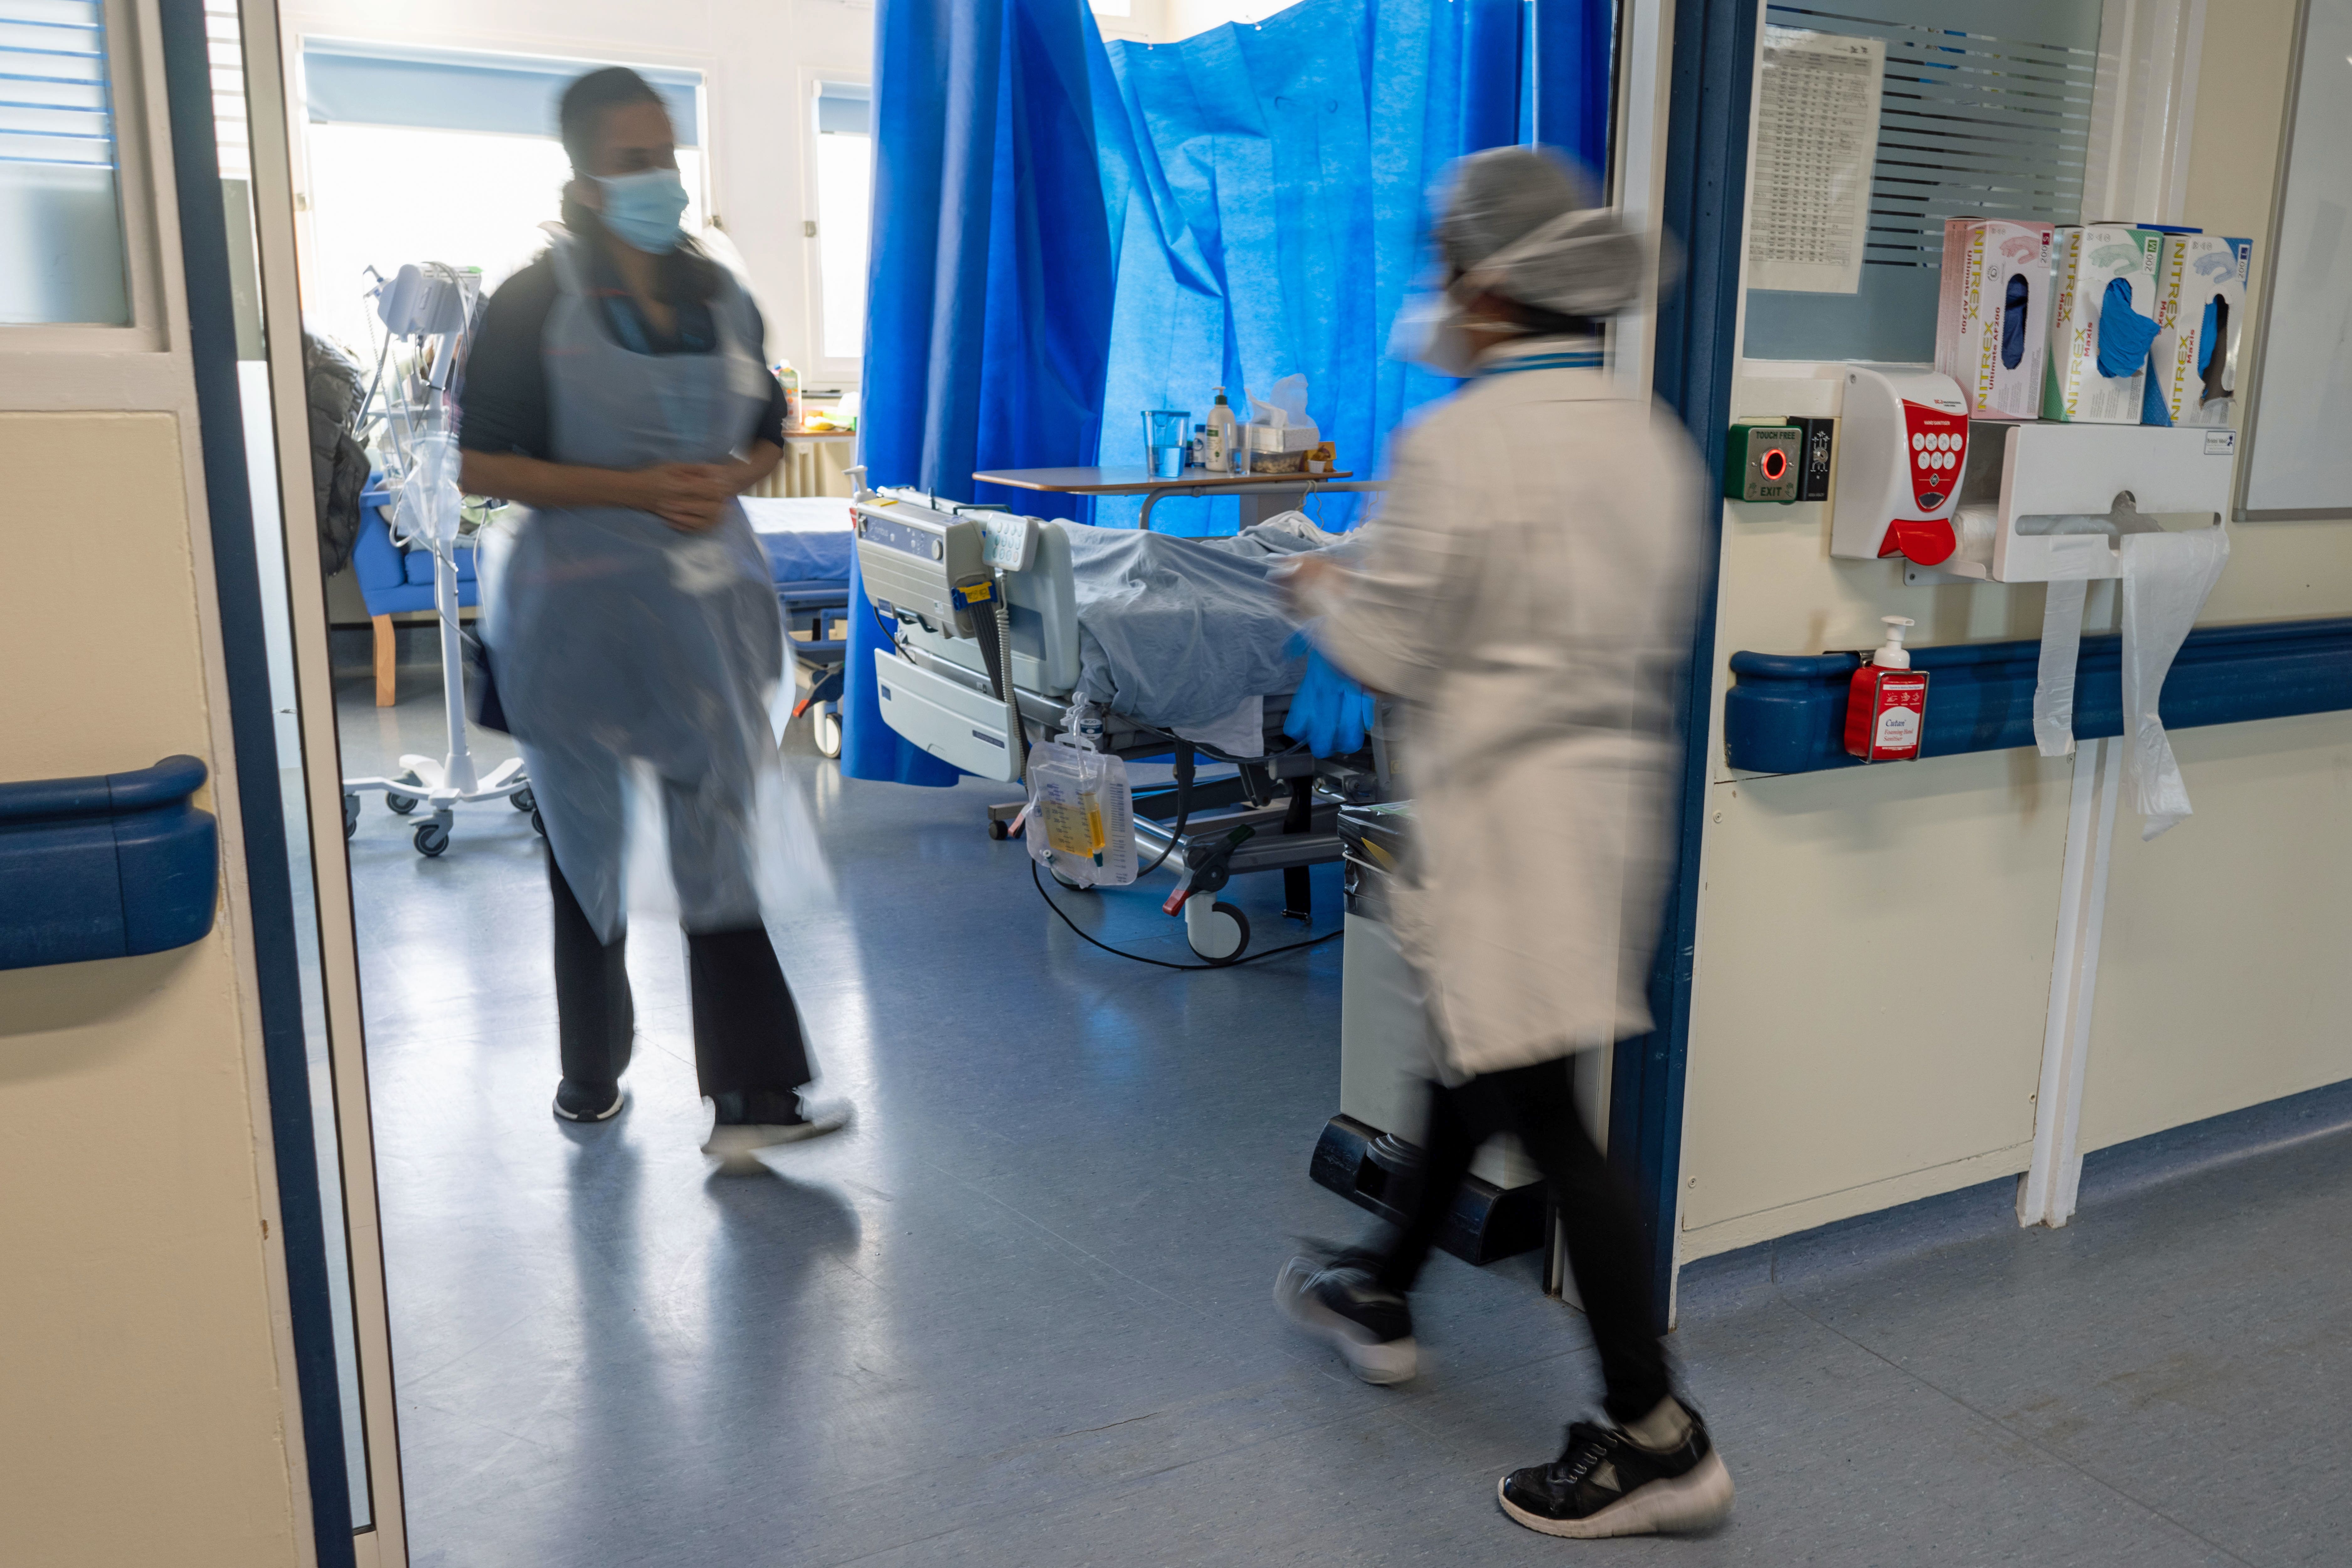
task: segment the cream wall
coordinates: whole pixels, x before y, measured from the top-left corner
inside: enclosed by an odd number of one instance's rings
[[[414,0],[395,7],[359,0],[291,0],[281,7],[281,30],[289,53],[289,82],[304,36],[688,68],[705,73],[712,209],[741,253],[769,325],[770,352],[823,374],[827,384],[856,381],[856,366],[815,358],[814,242],[802,229],[815,214],[810,178],[811,94],[818,79],[871,79],[875,11],[870,0],[689,0],[683,4],[649,4],[643,0]]]
[[[2071,764],[2022,752],[1978,754],[1917,764],[1780,777],[1736,775],[1721,760],[1722,669],[1718,672],[1686,1089],[1681,1255],[1690,1259],[2024,1169],[2029,1161],[2064,842]],[[1921,643],[1998,640],[2038,632],[2040,595],[1987,586],[1904,587],[1897,565],[1828,560],[1826,508],[1727,505],[1717,644],[1719,662],[1738,649],[1794,654],[1874,646],[1884,614],[1914,616]],[[1741,383],[1740,396],[1782,405],[1789,390]]]
[[[33,1564],[178,1563],[237,1568],[304,1561],[285,1424],[268,1228],[274,1220],[226,905],[208,938],[187,948],[146,957],[0,973],[0,1563]],[[179,752],[215,761],[198,563],[192,544],[179,420],[172,414],[0,414],[0,530],[10,552],[0,587],[0,778],[75,776],[136,769]]]
[[[1722,761],[1720,707],[1733,650],[1801,654],[1875,645],[1880,615],[1914,616],[1920,644],[2038,637],[2042,595],[2032,586],[1904,587],[1897,564],[1830,560],[1826,508],[1727,505],[1718,605],[1717,675],[1685,1131],[1682,1256],[1694,1258],[2027,1167],[2055,941],[2072,763],[2021,751],[1787,778],[1739,778]],[[2117,821],[2084,1114],[2084,1146],[2092,1148],[2352,1075],[2352,968],[2340,958],[2352,858],[2337,827],[2352,789],[2352,714],[2182,731],[2174,738],[2198,814],[2157,843],[2143,846],[2127,804]],[[2292,0],[2209,0],[2187,193],[2187,222],[2264,239],[2294,7]],[[2230,565],[2202,619],[2209,624],[2352,614],[2352,522],[2240,525]],[[1834,413],[1832,384],[1754,364],[1735,385],[1734,414]],[[2113,590],[2096,590],[2092,624],[2113,626]]]
[[[2084,1108],[2084,1145],[2092,1149],[2352,1076],[2352,965],[2344,961],[2352,883],[2352,847],[2340,828],[2352,804],[2352,714],[2338,713],[2179,732],[2173,739],[2197,816],[2154,843],[2142,844],[2127,821],[2118,821]],[[2296,5],[2292,0],[2210,0],[2188,186],[2188,210],[2210,229],[2266,240]],[[2202,618],[2221,622],[2352,615],[2352,520],[2238,524],[2230,564]]]

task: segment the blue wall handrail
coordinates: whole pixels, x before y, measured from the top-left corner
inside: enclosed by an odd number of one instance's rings
[[[2352,709],[2352,617],[2200,627],[2189,633],[2167,678],[2158,710],[2168,728],[2184,728]],[[1778,655],[1741,651],[1729,658],[1735,683],[1727,694],[1724,730],[1728,765],[1760,773],[1789,773],[1864,765],[1843,749],[1848,681],[1865,654]],[[2033,745],[2032,710],[2039,661],[2039,640],[1915,647],[1912,667],[1931,672],[1922,758]],[[2120,637],[2108,634],[2084,637],[2078,660],[2074,733],[2084,740],[2122,734]]]
[[[215,820],[190,800],[208,777],[205,763],[184,755],[164,758],[148,769],[89,777],[0,783],[0,970],[157,952],[194,942],[211,931],[218,892],[218,849]]]

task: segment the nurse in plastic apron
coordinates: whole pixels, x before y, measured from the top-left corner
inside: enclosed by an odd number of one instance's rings
[[[576,79],[561,100],[560,131],[574,173],[552,248],[498,289],[467,361],[462,401],[463,489],[530,508],[491,595],[488,630],[500,700],[525,760],[549,840],[562,1075],[553,1107],[559,1119],[593,1123],[618,1115],[633,1039],[633,1010],[625,965],[624,850],[630,790],[656,794],[688,950],[696,1061],[701,1089],[717,1109],[708,1152],[736,1172],[757,1169],[751,1150],[836,1131],[848,1113],[810,1110],[797,1092],[813,1077],[792,995],[760,915],[756,819],[777,767],[767,708],[783,671],[781,618],[765,560],[736,500],[780,460],[783,400],[760,360],[764,332],[758,310],[733,276],[685,237],[672,126],[659,96],[636,73],[615,67]]]

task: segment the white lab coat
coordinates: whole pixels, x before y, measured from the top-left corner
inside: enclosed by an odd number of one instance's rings
[[[1356,568],[1307,595],[1318,645],[1344,670],[1401,700],[1388,754],[1414,801],[1414,863],[1396,900],[1396,934],[1425,986],[1441,1077],[1449,1081],[1559,1058],[1648,1029],[1646,989],[1671,864],[1670,812],[1679,777],[1675,678],[1689,657],[1702,526],[1700,476],[1692,447],[1675,417],[1596,369],[1511,369],[1515,363],[1591,348],[1581,339],[1520,340],[1488,353],[1476,378],[1396,440],[1391,489],[1357,544]]]

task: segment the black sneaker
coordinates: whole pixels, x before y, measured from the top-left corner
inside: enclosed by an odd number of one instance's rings
[[[845,1104],[812,1110],[796,1094],[783,1090],[726,1091],[711,1097],[715,1107],[714,1126],[701,1151],[720,1160],[722,1171],[731,1174],[756,1173],[761,1167],[754,1155],[759,1149],[813,1139],[840,1131],[852,1121],[852,1110]]]
[[[617,1115],[624,1107],[625,1096],[619,1085],[588,1086],[566,1078],[560,1080],[551,1110],[557,1118],[572,1122],[603,1122]]]
[[[1279,1270],[1274,1291],[1276,1307],[1294,1321],[1331,1342],[1360,1379],[1378,1385],[1408,1381],[1417,1371],[1417,1352],[1406,1298],[1376,1283],[1377,1255],[1356,1249],[1292,1257]]]
[[[1699,1530],[1719,1521],[1730,1510],[1734,1485],[1697,1415],[1690,1411],[1691,1429],[1682,1445],[1663,1454],[1641,1447],[1621,1430],[1581,1422],[1570,1426],[1562,1455],[1549,1464],[1514,1470],[1497,1483],[1502,1510],[1517,1522],[1550,1536],[1596,1538]]]

